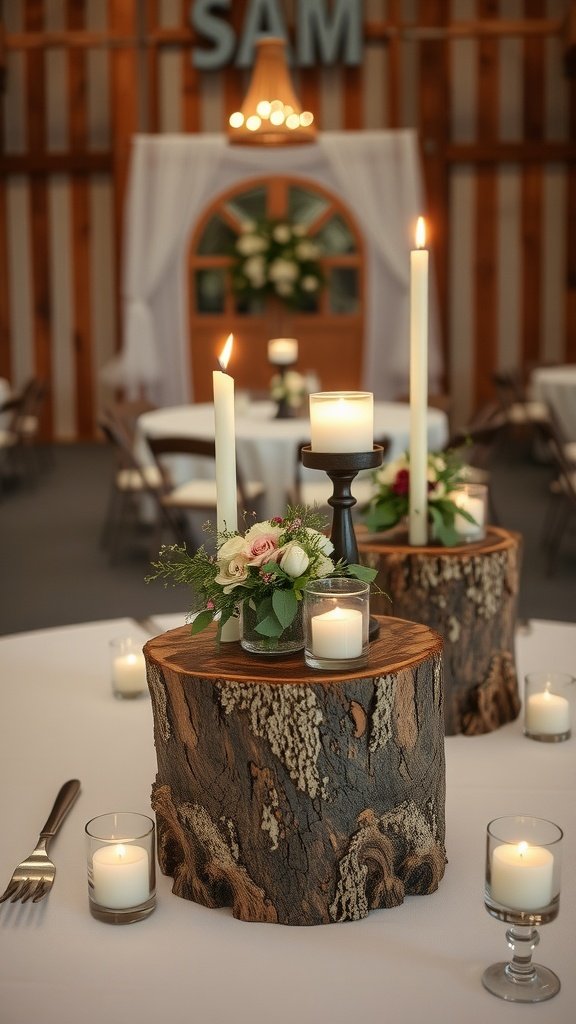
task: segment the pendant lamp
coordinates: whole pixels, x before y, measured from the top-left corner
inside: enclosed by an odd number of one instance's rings
[[[308,111],[303,111],[294,91],[286,60],[284,39],[274,37],[263,37],[257,41],[254,65],[248,89],[240,110],[233,113],[229,118],[228,139],[232,143],[267,145],[285,145],[314,142],[317,137],[313,114]]]

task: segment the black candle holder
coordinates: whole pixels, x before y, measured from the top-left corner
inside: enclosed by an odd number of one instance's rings
[[[351,491],[351,484],[360,470],[374,469],[382,464],[384,448],[375,444],[371,452],[329,453],[313,451],[310,446],[304,446],[301,450],[301,461],[305,467],[325,471],[333,485],[333,495],[327,500],[333,511],[332,528],[330,538],[334,546],[334,554],[337,560],[342,559],[350,564],[359,562],[358,548],[352,518],[352,510],[357,502]],[[370,618],[370,640],[374,639],[378,634],[377,620]]]

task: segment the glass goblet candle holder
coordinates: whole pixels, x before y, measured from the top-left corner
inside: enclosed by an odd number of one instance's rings
[[[575,678],[567,672],[542,672],[528,673],[525,678],[524,733],[529,738],[544,742],[558,742],[568,739],[571,734],[571,704],[573,699]]]
[[[493,820],[487,825],[485,882],[485,907],[491,915],[508,924],[506,938],[513,955],[510,961],[496,963],[487,968],[482,977],[483,987],[500,998],[512,1002],[535,1003],[552,998],[560,990],[560,980],[549,968],[532,962],[532,954],[540,939],[536,926],[551,922],[559,914],[562,832],[559,826],[547,820],[528,816],[509,816]]]

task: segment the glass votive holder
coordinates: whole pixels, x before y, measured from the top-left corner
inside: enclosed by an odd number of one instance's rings
[[[544,742],[560,742],[571,737],[571,704],[573,697],[575,679],[570,673],[538,671],[525,675],[524,728],[524,734],[532,739]]]
[[[536,1003],[552,998],[560,989],[560,979],[548,968],[532,962],[532,953],[540,941],[537,926],[551,922],[558,915],[560,893],[562,829],[548,820],[527,816],[507,816],[490,821],[486,830],[485,906],[490,915],[507,924],[506,939],[513,956],[508,962],[502,961],[493,964],[484,971],[481,982],[492,994],[511,1002]]]
[[[456,512],[454,520],[454,528],[463,543],[478,541],[485,538],[488,515],[488,490],[486,484],[474,483],[466,483],[454,488],[451,496],[459,511]]]
[[[112,812],[92,818],[86,825],[89,904],[91,915],[102,922],[118,924],[132,923],[147,917],[155,909],[155,825],[153,820],[145,815],[133,812]]]
[[[311,448],[312,452],[345,453],[372,452],[374,444],[373,438],[374,432],[373,394],[368,392],[320,392],[309,395]]]
[[[141,637],[127,636],[122,636],[110,640],[110,662],[112,690],[115,697],[122,700],[139,698],[148,693],[145,658],[142,650],[145,641]]]
[[[363,666],[367,663],[369,651],[369,608],[370,588],[368,583],[347,577],[327,577],[311,581],[305,586],[303,602],[303,616],[305,647],[305,663],[311,667],[326,670],[345,670]]]

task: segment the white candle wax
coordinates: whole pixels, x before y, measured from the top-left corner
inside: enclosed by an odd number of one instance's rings
[[[315,657],[326,659],[351,659],[359,657],[362,653],[363,641],[363,616],[361,610],[336,607],[329,611],[311,617],[312,652]]]
[[[326,392],[310,395],[311,450],[316,452],[339,453],[365,452],[373,450],[373,397],[372,393],[336,392]]]
[[[508,908],[525,911],[536,910],[547,906],[553,897],[553,854],[543,847],[532,846],[525,842],[521,842],[516,845],[503,844],[493,849],[491,868],[491,894],[495,901]]]
[[[269,362],[275,365],[291,365],[297,362],[298,354],[298,341],[294,338],[275,338],[268,341],[267,349]]]
[[[553,735],[562,734],[570,730],[570,708],[569,701],[560,695],[552,694],[548,688],[543,691],[529,696],[526,705],[525,726],[528,733]]]
[[[113,660],[112,668],[114,688],[123,695],[131,695],[143,692],[147,687],[145,659],[143,653],[129,653],[124,655],[118,655]]]
[[[234,380],[225,371],[232,348],[233,336],[229,335],[224,349],[219,359],[222,370],[213,372],[213,387],[215,426],[217,511],[217,529],[220,531],[225,529],[233,531],[237,529],[237,494],[234,404]]]
[[[111,909],[126,909],[140,905],[146,902],[150,896],[149,859],[146,849],[136,845],[120,843],[96,849],[92,858],[93,899],[98,905]]]
[[[485,504],[482,498],[475,497],[470,495],[460,494],[455,499],[455,504],[473,517],[474,523],[471,522],[457,512],[454,519],[454,527],[457,533],[466,539],[479,539],[484,536],[485,528]]]
[[[425,239],[424,219],[419,217],[417,230],[416,249],[410,252],[410,464],[409,491],[409,543],[414,546],[427,544],[428,532],[427,427],[428,379],[428,275],[429,253],[424,247]]]

